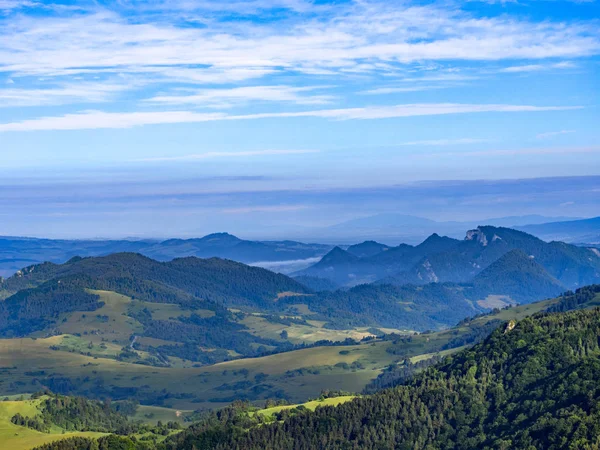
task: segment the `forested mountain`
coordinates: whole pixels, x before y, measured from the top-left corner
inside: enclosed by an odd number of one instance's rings
[[[64,323],[71,324],[74,312],[84,321],[87,312],[96,319],[85,325],[78,326],[79,332],[99,334],[98,325],[104,322],[120,320],[121,315],[128,317],[128,322],[120,325],[120,336],[114,336],[110,326],[100,334],[109,336],[113,342],[127,348],[130,337],[135,334],[161,340],[161,345],[154,344],[143,348],[165,363],[165,354],[205,363],[229,359],[231,350],[241,355],[254,356],[271,349],[292,347],[286,340],[265,339],[248,333],[245,325],[238,323],[236,317],[227,307],[266,311],[278,309],[277,301],[280,294],[289,296],[307,294],[312,292],[303,285],[287,277],[267,270],[217,258],[201,259],[193,257],[181,258],[168,262],[159,262],[138,254],[123,253],[93,258],[75,258],[62,265],[47,263],[28,267],[0,284],[0,291],[6,299],[0,302],[0,337],[17,337],[39,332],[43,335],[60,333]],[[125,296],[118,310],[112,305],[106,305],[99,292],[112,291]],[[155,304],[171,304],[171,315],[152,315]],[[94,312],[107,309],[110,315]],[[157,362],[150,358],[149,363]]]
[[[317,256],[321,256],[331,249],[330,245],[316,244],[309,244],[293,241],[251,241],[242,239],[227,233],[214,233],[198,239],[170,239],[142,249],[140,253],[161,261],[188,256],[195,256],[201,258],[219,257],[245,263],[296,260],[308,259]]]
[[[62,265],[47,263],[28,267],[0,283],[0,296],[9,298],[0,305],[0,333],[9,336],[20,336],[52,327],[67,312],[97,310],[102,304],[90,290],[113,291],[141,301],[174,304],[190,310],[202,309],[214,311],[216,319],[178,318],[176,322],[161,320],[146,323],[146,332],[158,339],[174,327],[185,327],[182,336],[203,335],[206,327],[221,324],[218,348],[233,348],[222,340],[226,331],[243,331],[237,324],[232,329],[230,314],[225,308],[240,308],[249,312],[282,314],[294,309],[297,303],[306,304],[310,311],[302,318],[324,321],[329,328],[347,329],[357,327],[380,326],[421,331],[451,326],[465,317],[483,312],[488,308],[512,302],[527,302],[556,295],[566,289],[565,285],[550,275],[540,262],[552,263],[555,259],[539,252],[539,259],[519,250],[503,252],[508,244],[482,244],[485,235],[475,233],[471,239],[462,242],[434,235],[417,247],[403,246],[388,250],[369,258],[360,258],[337,247],[330,251],[316,267],[345,267],[397,253],[416,255],[434,248],[451,248],[443,256],[462,246],[487,254],[486,247],[497,246],[491,253],[501,255],[468,283],[431,283],[418,286],[409,284],[394,286],[385,283],[357,286],[349,290],[335,290],[336,284],[329,278],[303,276],[304,284],[280,274],[222,259],[179,258],[169,262],[159,262],[138,254],[126,253],[90,258],[74,258]],[[563,278],[575,275],[570,268],[589,263],[594,255],[589,250],[554,244],[550,250],[574,255],[563,267]],[[234,334],[242,344],[234,346],[241,354],[250,355],[250,342],[274,347],[271,341],[254,338],[248,341],[239,334]],[[148,318],[136,310],[136,320],[143,323]],[[459,256],[445,258],[449,263],[456,262]],[[591,257],[585,262],[582,252],[589,252]],[[213,338],[196,342],[215,344]],[[503,300],[486,301],[489,296]],[[491,237],[492,243],[505,240]],[[509,231],[519,237],[524,233]]]
[[[310,275],[302,275],[292,278],[312,290],[317,292],[320,291],[333,291],[341,287],[330,279],[308,276]]]
[[[600,309],[561,314],[543,314],[501,327],[482,343],[451,357],[401,386],[337,406],[320,408],[314,412],[300,412],[279,423],[254,427],[246,431],[247,424],[225,419],[216,424],[199,424],[167,440],[162,449],[334,449],[347,448],[378,449],[384,448],[429,449],[515,448],[578,449],[595,448],[600,430],[600,387],[597,381],[600,377]]]
[[[513,250],[520,250],[534,259],[547,272],[550,277],[556,279],[565,290],[597,282],[600,278],[600,256],[592,250],[559,242],[547,243],[531,235],[512,229],[487,226],[482,226],[468,232],[463,241],[433,235],[416,247],[404,244],[391,248],[369,257],[355,259],[347,258],[324,258],[318,263],[297,274],[328,278],[341,285],[352,286],[366,281],[400,285],[439,282],[472,283],[477,275],[504,255]],[[502,294],[493,289],[487,294]]]
[[[521,250],[511,250],[474,277],[472,284],[476,291],[480,292],[480,296],[493,291],[500,293],[523,302],[537,299],[553,297],[564,291],[564,286],[547,272],[534,258]]]
[[[365,256],[361,256],[351,247],[344,251],[337,247],[322,258],[319,262],[308,268],[295,274],[296,276],[307,275],[330,279],[340,285],[349,286],[370,282],[407,270],[428,254],[446,251],[459,244],[458,240],[433,234],[419,245],[415,246],[404,244],[394,247],[385,247],[382,251]],[[371,250],[378,247],[370,244],[368,245]]]
[[[452,326],[463,318],[483,312],[485,308],[480,307],[469,300],[462,289],[452,285],[432,284],[421,287],[363,284],[350,289],[331,292],[322,292],[302,300],[313,310],[326,318],[330,327],[339,328],[350,328],[360,326],[378,326],[421,331]]]
[[[369,257],[387,250],[391,247],[384,244],[379,243],[375,241],[366,241],[359,244],[352,245],[347,248],[347,251],[352,254],[361,258]]]
[[[150,301],[173,303],[195,300],[220,302],[228,306],[237,305],[271,305],[279,292],[309,293],[309,291],[301,284],[283,275],[273,273],[267,270],[217,258],[201,259],[193,257],[179,258],[169,262],[159,262],[135,253],[119,253],[103,257],[89,258],[74,258],[62,265],[47,263],[28,267],[0,283],[0,290],[5,296],[26,288],[35,287],[54,279],[67,277],[86,278],[87,287],[93,289],[115,290],[126,295],[141,297]]]
[[[24,267],[44,262],[63,263],[74,257],[105,256],[113,253],[132,252],[140,253],[160,261],[168,261],[179,257],[194,256],[203,258],[218,257],[246,263],[301,260],[322,256],[333,247],[328,245],[316,244],[308,244],[292,241],[248,241],[226,233],[217,233],[196,239],[172,239],[164,241],[152,240],[58,240],[14,237],[0,237],[0,276],[8,277]]]

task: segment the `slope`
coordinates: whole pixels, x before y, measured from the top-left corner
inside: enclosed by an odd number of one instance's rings
[[[378,245],[367,243],[359,244],[358,251],[350,247],[347,253],[352,253],[353,258],[343,257],[337,249],[335,255],[328,254],[322,260],[310,267],[293,275],[309,275],[329,279],[341,285],[350,287],[366,282],[370,282],[390,276],[409,269],[425,256],[447,251],[458,245],[461,241],[433,234],[417,246],[402,244],[396,247],[386,248],[379,252],[373,254],[372,250]],[[360,256],[361,251],[365,253],[365,244],[367,244],[370,251],[365,256]]]
[[[477,275],[472,281],[476,295],[482,297],[490,293],[497,295],[507,296],[519,303],[528,303],[536,299],[554,297],[567,289],[531,257],[519,249],[508,252]]]
[[[226,422],[211,429],[193,427],[165,442],[164,449],[192,448],[225,448],[265,449],[310,448],[359,448],[366,449],[393,448],[536,448],[559,449],[570,443],[570,448],[592,448],[600,431],[600,388],[597,383],[600,372],[600,310],[551,315],[539,315],[497,330],[481,344],[460,353],[420,375],[406,385],[363,398],[358,398],[333,408],[321,408],[291,417],[282,424],[278,423],[253,428],[246,432]]]
[[[217,258],[201,259],[193,257],[179,258],[169,262],[159,262],[135,253],[118,253],[102,257],[88,258],[74,258],[62,265],[47,263],[27,267],[8,279],[0,281],[0,292],[4,292],[5,296],[27,288],[36,287],[46,282],[60,278],[71,278],[84,280],[88,287],[94,289],[114,290],[127,295],[135,295],[150,301],[158,301],[174,303],[198,300],[223,303],[228,306],[259,305],[267,307],[272,304],[278,293],[285,292],[310,293],[303,285],[283,275],[273,273],[267,270]]]
[[[550,275],[570,289],[600,281],[600,258],[592,250],[558,242],[547,243],[535,237],[513,229],[487,226],[482,226],[467,233],[465,240],[450,250],[428,255],[408,271],[383,280],[395,284],[439,282],[470,282],[475,276],[502,256],[512,250],[518,249],[533,257]]]

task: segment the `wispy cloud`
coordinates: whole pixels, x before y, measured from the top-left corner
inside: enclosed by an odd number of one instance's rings
[[[227,108],[241,103],[256,102],[287,102],[301,105],[322,104],[330,102],[333,96],[328,95],[304,95],[320,87],[298,87],[278,85],[272,86],[255,86],[241,87],[226,89],[206,89],[195,91],[188,95],[166,95],[156,96],[147,100],[150,102],[177,105],[183,104],[210,107]]]
[[[139,2],[124,2],[136,5],[135,21],[122,14],[122,2],[97,4],[91,1],[88,10],[75,15],[31,16],[14,15],[2,27],[3,48],[0,54],[0,70],[19,75],[43,75],[85,73],[100,71],[151,73],[160,68],[166,76],[173,70],[192,68],[201,73],[203,69],[256,76],[253,70],[266,71],[337,74],[394,71],[403,65],[425,61],[495,61],[514,58],[536,60],[566,57],[572,58],[600,53],[600,41],[597,28],[592,23],[578,22],[574,23],[534,22],[505,17],[482,18],[441,5],[413,6],[391,2],[345,2],[323,10],[311,2],[293,1],[265,2],[235,2],[205,1],[201,2],[175,2],[197,12],[184,16],[184,22],[203,25],[194,27],[181,26],[182,14],[169,15],[169,2],[152,2],[163,9],[159,17]],[[292,17],[253,23],[231,20],[231,12],[244,11],[243,5],[249,6],[246,10],[276,12],[283,6],[296,14]],[[203,15],[202,11],[224,12],[222,16]]]
[[[239,158],[259,156],[297,155],[302,154],[306,154],[319,153],[319,150],[302,149],[296,150],[263,150],[249,151],[227,152],[208,152],[196,154],[177,156],[170,156],[139,159],[135,161],[140,162],[147,162],[192,161],[219,158]]]
[[[147,125],[187,123],[195,123],[230,120],[253,120],[273,118],[313,117],[335,120],[364,120],[437,115],[500,112],[498,113],[554,111],[580,109],[580,106],[544,106],[522,105],[432,103],[430,104],[410,104],[390,106],[336,109],[327,109],[293,112],[274,112],[239,115],[232,115],[221,112],[205,113],[186,111],[125,112],[119,113],[96,111],[88,111],[60,116],[40,118],[0,124],[0,132],[23,131],[78,130],[85,129],[121,129]]]
[[[434,85],[418,85],[416,86],[396,86],[384,87],[366,90],[361,92],[361,94],[376,95],[384,95],[396,93],[401,93],[416,92],[432,90],[445,88],[450,86]]]
[[[126,83],[116,84],[118,83],[85,82],[64,84],[56,86],[44,88],[15,88],[13,79],[6,82],[12,87],[10,88],[0,89],[0,107],[29,106],[59,105],[91,102],[95,103],[108,101],[114,98],[116,94],[127,90],[132,87]]]
[[[560,63],[548,64],[532,64],[506,67],[500,70],[500,72],[509,73],[538,72],[536,71],[555,69],[568,69],[578,67],[573,62],[569,61],[558,62]]]
[[[41,4],[38,2],[27,0],[0,0],[0,12],[4,11],[5,12],[26,7],[31,7],[36,6]]]
[[[562,135],[575,133],[575,130],[559,130],[561,131],[556,131],[541,133],[537,135],[536,136],[537,139],[546,139]]]

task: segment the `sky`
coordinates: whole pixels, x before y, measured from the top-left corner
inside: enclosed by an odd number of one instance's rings
[[[220,0],[80,1],[0,0],[0,234],[54,237],[190,237],[224,230],[254,238],[310,236],[310,229],[374,214],[397,212],[441,220],[470,220],[527,214],[589,218],[600,212],[600,1],[523,0],[507,1]]]

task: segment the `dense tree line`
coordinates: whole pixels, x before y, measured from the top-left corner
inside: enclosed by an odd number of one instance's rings
[[[23,417],[20,413],[13,416],[11,420],[14,424],[31,428],[41,431],[48,431],[53,424],[67,431],[90,431],[116,433],[124,435],[132,433],[138,430],[139,426],[128,420],[125,415],[111,407],[110,402],[101,402],[87,399],[83,397],[71,397],[60,395],[49,394],[41,402],[39,408],[41,413],[37,416],[32,418]]]
[[[513,328],[502,326],[481,344],[445,359],[442,363],[419,374],[406,384],[332,408],[328,407],[319,408],[314,412],[294,416],[284,422],[254,427],[249,431],[233,421],[195,427],[170,438],[161,448],[168,449],[327,449],[355,448],[366,449],[396,448],[401,449],[484,449],[535,448],[558,449],[568,447],[574,449],[597,448],[600,434],[600,349],[600,309],[559,314],[542,314],[521,321]]]
[[[600,295],[600,285],[590,285],[578,289],[574,292],[566,292],[560,297],[558,302],[551,306],[546,310],[549,312],[563,312],[577,309],[583,306],[588,306],[586,305]],[[598,298],[598,303],[600,303],[600,298]]]
[[[58,318],[59,314],[74,311],[93,311],[101,307],[103,303],[99,301],[99,296],[87,292],[81,287],[82,280],[69,277],[64,279],[49,281],[36,288],[23,290],[5,300],[0,302],[0,337],[18,337],[42,329],[55,322]]]
[[[249,306],[264,309],[273,309],[278,292],[310,293],[309,289],[290,278],[267,270],[217,258],[201,259],[193,257],[179,258],[169,262],[159,262],[135,253],[117,253],[102,257],[74,258],[63,265],[49,264],[41,264],[24,269],[21,273],[5,280],[0,288],[6,291],[16,292],[26,287],[36,287],[47,281],[71,276],[88,278],[90,288],[116,291],[129,296],[153,302],[178,303],[185,303],[195,299],[230,306]]]
[[[367,384],[363,390],[363,394],[372,394],[387,388],[390,388],[404,383],[412,378],[420,371],[441,361],[442,357],[438,355],[435,355],[430,358],[413,363],[408,359],[400,364],[394,364],[389,366],[373,380]]]
[[[420,331],[453,325],[463,318],[473,313],[473,304],[466,299],[463,290],[452,284],[434,283],[424,286],[399,286],[366,284],[357,286],[351,289],[332,292],[322,292],[310,297],[303,298],[302,302],[308,304],[309,308],[328,322],[328,328],[346,329],[359,326],[383,326],[416,330]],[[290,304],[298,302],[297,298],[284,301]]]
[[[45,422],[37,417],[27,417],[23,416],[19,413],[18,413],[11,417],[11,423],[16,425],[25,427],[33,429],[37,431],[44,432],[48,432],[50,428]]]
[[[111,435],[97,439],[78,437],[74,437],[60,440],[37,447],[32,450],[152,450],[156,447],[151,443],[140,441],[132,437],[126,437]]]

